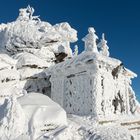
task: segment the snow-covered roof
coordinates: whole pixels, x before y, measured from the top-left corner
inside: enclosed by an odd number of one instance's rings
[[[79,54],[79,55],[60,63],[50,67],[50,68],[47,69],[46,73],[47,75],[58,72],[58,71],[62,71],[67,70],[67,68],[73,67],[76,68],[76,66],[80,65],[97,64],[103,63],[107,65],[105,66],[109,66],[113,68],[112,69],[116,68],[117,67],[121,64],[123,63],[119,60],[114,58],[108,57],[98,53],[96,53],[89,51],[84,51],[83,53]],[[137,75],[133,72],[130,70],[126,68],[125,67],[125,72],[123,72],[124,75],[132,78],[137,77]]]
[[[79,55],[65,61],[60,63],[53,66],[48,69],[50,71],[54,71],[58,69],[64,69],[69,67],[73,67],[74,65],[74,67],[79,64],[88,64],[88,62],[93,62],[95,63],[100,61],[101,62],[111,65],[113,67],[115,67],[121,64],[121,61],[117,59],[104,56],[98,53],[94,53],[89,51],[85,52],[84,52],[80,54]]]
[[[126,72],[125,70],[124,75],[128,76],[129,77],[133,77],[131,78],[137,77],[137,74],[126,68],[125,67]]]

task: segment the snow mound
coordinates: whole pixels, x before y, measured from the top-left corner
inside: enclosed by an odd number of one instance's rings
[[[60,127],[61,126],[66,126],[67,124],[67,120],[66,113],[58,104],[54,102],[48,97],[42,94],[35,93],[31,93],[19,98],[18,97],[18,101],[22,107],[24,111],[26,118],[26,127],[30,126],[29,127],[26,131],[30,133],[29,134],[31,137],[31,139],[35,139],[42,136],[43,135],[48,132]]]

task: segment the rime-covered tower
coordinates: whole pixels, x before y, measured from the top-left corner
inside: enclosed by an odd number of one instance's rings
[[[85,41],[85,51],[79,55],[74,57],[71,59],[61,63],[54,66],[50,69],[51,73],[51,98],[58,103],[69,113],[81,115],[88,115],[90,114],[96,117],[100,117],[105,116],[107,117],[111,115],[130,114],[136,113],[137,109],[137,101],[135,100],[135,96],[133,91],[131,87],[131,78],[136,77],[136,74],[129,70],[125,68],[120,60],[109,57],[107,42],[103,36],[100,43],[96,46],[96,41],[97,37],[95,34],[94,28],[89,28],[89,34],[82,40]],[[101,51],[98,51],[97,46],[100,47]]]

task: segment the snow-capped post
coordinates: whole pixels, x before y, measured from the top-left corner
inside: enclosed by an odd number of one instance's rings
[[[101,54],[105,56],[109,56],[110,54],[108,50],[109,50],[109,48],[107,44],[107,40],[105,40],[105,34],[103,32],[102,37],[102,38],[99,44],[98,43],[98,48],[101,50],[99,51],[100,53]]]
[[[89,34],[88,34],[81,40],[85,42],[85,51],[91,51],[97,53],[98,53],[98,51],[96,41],[98,38],[98,37],[95,33],[95,29],[93,27],[89,27],[88,30]]]

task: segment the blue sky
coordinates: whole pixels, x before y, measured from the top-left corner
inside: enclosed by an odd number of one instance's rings
[[[40,16],[41,19],[49,22],[53,24],[66,21],[70,23],[71,26],[75,28],[78,32],[78,36],[79,40],[77,43],[79,46],[80,51],[82,51],[84,47],[81,38],[87,34],[87,27],[91,26],[95,27],[98,36],[101,37],[102,32],[104,32],[108,41],[108,45],[110,48],[110,53],[112,57],[118,58],[124,63],[126,67],[138,74],[138,77],[133,80],[133,87],[140,101],[140,42],[140,0],[0,0],[0,23],[4,22],[5,23],[15,20],[17,17],[19,8],[25,7],[29,4],[35,8],[35,14]]]

